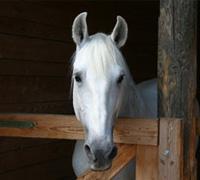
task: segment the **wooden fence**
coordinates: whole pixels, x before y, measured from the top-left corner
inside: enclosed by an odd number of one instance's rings
[[[169,119],[165,118],[157,119],[127,118],[118,118],[114,131],[114,140],[119,149],[117,157],[114,159],[112,167],[110,170],[103,172],[94,172],[89,169],[84,173],[78,179],[100,179],[111,179],[126,165],[136,156],[136,179],[141,180],[146,179],[150,180],[157,179],[164,179],[177,180],[181,179],[183,170],[183,120],[179,119]],[[0,126],[5,126],[0,128],[0,136],[19,137],[42,138],[64,139],[77,140],[84,139],[84,131],[80,122],[74,116],[60,115],[18,114],[0,114]],[[198,128],[199,128],[200,121],[197,121],[197,132],[200,132]]]

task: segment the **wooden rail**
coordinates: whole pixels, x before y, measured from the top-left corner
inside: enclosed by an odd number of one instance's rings
[[[137,145],[118,145],[119,152],[116,158],[114,159],[113,164],[111,169],[107,171],[97,172],[92,171],[88,168],[77,180],[84,180],[103,179],[110,180],[118,174],[120,170],[124,167],[130,162],[132,158],[136,157],[136,180],[164,180],[162,179],[170,180],[182,180],[183,160],[183,128],[184,124],[183,120],[179,119],[174,119],[160,118],[159,135],[159,146]]]
[[[117,143],[126,143],[119,145],[119,154],[113,162],[113,166],[109,171],[101,172],[94,172],[89,169],[79,178],[82,179],[93,179],[94,176],[99,178],[106,177],[107,179],[111,179],[129,162],[136,156],[137,161],[136,164],[136,179],[162,179],[162,174],[166,177],[181,179],[182,175],[183,159],[182,160],[183,145],[183,121],[179,119],[168,119],[164,118],[158,119],[125,118],[118,118],[114,132],[114,141]],[[62,115],[22,114],[0,114],[0,121],[5,120],[9,122],[18,122],[27,121],[36,124],[33,128],[4,127],[0,127],[0,136],[19,137],[44,138],[65,139],[77,140],[78,139],[84,139],[84,131],[80,122],[74,116]],[[197,121],[197,132],[199,132],[199,121]],[[165,155],[166,150],[170,152],[170,155]],[[160,142],[158,144],[158,138]],[[133,144],[135,145],[128,145]]]
[[[8,120],[8,121],[12,120],[19,121],[32,121],[36,126],[32,128],[22,128],[4,127],[0,127],[0,136],[19,137],[42,138],[65,139],[75,140],[79,140],[84,139],[84,131],[80,122],[76,118],[75,116],[63,115],[26,114],[0,114],[0,120]],[[118,119],[113,134],[115,143],[137,144],[146,145],[158,145],[158,119],[122,118]]]
[[[106,179],[104,180],[109,180],[115,177],[117,173],[119,173],[124,167],[125,166],[135,157],[136,153],[136,145],[121,144],[117,144],[118,148],[118,152],[117,156],[113,161],[112,167],[109,170],[105,171],[101,171],[97,172],[98,171],[92,171],[90,168],[85,171],[77,180],[95,180],[93,179],[99,180]]]
[[[0,127],[0,136],[21,137],[39,138],[62,139],[68,139],[73,140],[80,139],[78,140],[84,139],[84,131],[80,122],[76,118],[75,116],[67,115],[61,115],[39,114],[0,114],[0,120],[30,121],[34,122],[36,125],[33,129],[16,128]],[[119,118],[117,121],[116,126],[114,130],[114,139],[116,143],[121,143],[151,145],[158,145],[158,129],[159,119],[128,118]],[[196,131],[198,136],[200,136],[200,117],[196,124]]]

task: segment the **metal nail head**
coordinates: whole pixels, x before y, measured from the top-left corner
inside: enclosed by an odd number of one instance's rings
[[[169,150],[165,150],[164,153],[165,156],[168,157],[170,156],[170,151]]]

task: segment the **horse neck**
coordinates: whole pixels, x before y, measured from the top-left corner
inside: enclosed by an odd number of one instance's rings
[[[145,117],[145,116],[147,109],[148,109],[144,100],[141,93],[140,93],[131,76],[130,76],[128,81],[128,85],[127,92],[125,92],[125,96],[120,110],[119,117]]]

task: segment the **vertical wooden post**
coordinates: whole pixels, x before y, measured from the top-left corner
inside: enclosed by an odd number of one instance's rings
[[[138,145],[137,144],[136,157],[136,180],[157,180],[158,178],[158,146],[139,145]]]
[[[183,121],[180,119],[174,119],[170,118],[170,119],[165,118],[161,118],[160,121],[159,146],[159,175],[158,173],[159,180],[181,180],[183,177],[183,157]]]
[[[159,35],[158,50],[158,79],[159,117],[174,118],[180,118],[184,119],[184,157],[183,164],[184,162],[183,178],[184,180],[196,179],[195,143],[195,137],[196,131],[195,127],[196,109],[196,76],[197,42],[196,43],[197,36],[197,0],[161,0],[160,3]]]

